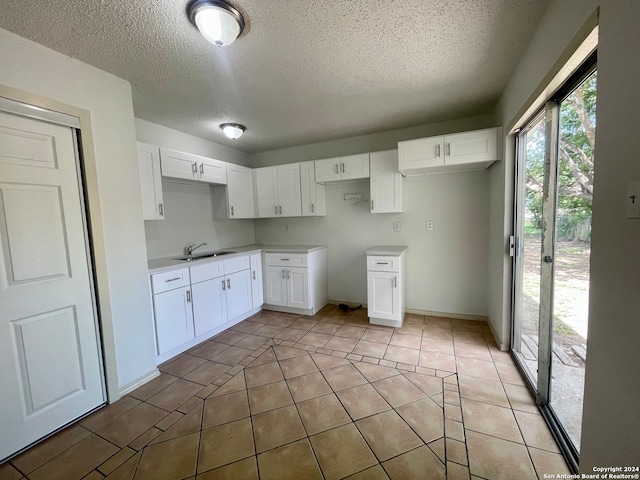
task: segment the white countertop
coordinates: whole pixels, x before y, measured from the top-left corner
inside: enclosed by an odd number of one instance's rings
[[[366,252],[367,255],[396,256],[400,256],[407,250],[407,246],[378,246],[368,249]]]
[[[222,256],[214,256],[188,261],[176,259],[183,255],[176,255],[171,257],[148,260],[148,265],[149,273],[158,273],[164,271],[201,264],[214,261],[218,261],[235,256],[261,252],[296,253],[306,253],[325,248],[325,245],[248,245],[246,246],[216,249],[212,251],[233,252]],[[201,254],[207,254],[206,250],[196,252],[196,255]]]

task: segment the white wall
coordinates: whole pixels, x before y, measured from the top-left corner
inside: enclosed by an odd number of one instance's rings
[[[626,186],[629,180],[640,179],[640,98],[637,89],[640,67],[637,50],[640,38],[640,4],[635,0],[608,0],[599,4],[600,16],[598,59],[598,100],[592,233],[590,301],[589,326],[580,467],[582,473],[593,473],[593,467],[619,466],[639,466],[637,440],[640,433],[640,410],[637,405],[640,394],[640,349],[637,344],[640,337],[640,253],[640,220],[625,219]],[[548,8],[529,46],[503,94],[496,112],[504,125],[512,123],[534,94],[572,48],[576,46],[576,39],[599,3],[594,0],[555,0]],[[491,187],[506,184],[504,197],[499,193],[491,196],[492,228],[491,237],[503,241],[507,233],[501,220],[508,218],[512,191],[508,163],[505,172],[494,170]],[[498,315],[510,288],[504,281],[502,265],[492,265],[490,282],[497,285],[491,289],[490,316]],[[491,242],[492,261],[507,260],[502,253],[504,246]]]
[[[283,219],[261,219],[255,221],[256,238],[259,243],[310,244],[327,244],[328,251],[329,296],[331,300],[367,304],[365,250],[376,245],[406,245],[407,291],[406,308],[471,316],[487,316],[486,280],[488,237],[488,173],[484,171],[404,178],[405,212],[397,214],[371,214],[369,204],[369,180],[334,183],[326,186],[327,216]],[[344,200],[345,193],[362,193],[366,201],[356,204]],[[392,230],[394,221],[401,222],[401,230],[398,234]],[[434,221],[434,230],[429,232],[426,228],[426,220]],[[285,232],[285,225],[289,225],[289,231]]]
[[[247,245],[255,243],[253,220],[212,220],[210,189],[208,185],[199,185],[195,183],[179,183],[171,180],[163,179],[164,220],[144,222],[146,235],[147,253],[149,259],[167,257],[182,254],[185,246],[189,244],[207,242],[206,247],[202,247],[201,251],[222,249],[229,247]],[[139,141],[237,164],[248,165],[249,157],[246,153],[209,141],[140,119],[136,119],[136,133]]]
[[[85,149],[85,161],[89,178],[89,202],[94,240],[101,316],[103,328],[109,393],[112,400],[118,397],[120,388],[156,370],[149,286],[147,276],[146,255],[136,154],[136,139],[130,83],[6,31],[0,29],[0,86],[5,96],[74,114],[74,109],[80,109],[89,114],[81,118]]]

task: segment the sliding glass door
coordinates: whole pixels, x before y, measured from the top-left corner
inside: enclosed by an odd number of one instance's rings
[[[580,446],[587,330],[590,251],[591,202],[593,191],[593,162],[596,121],[595,117],[597,76],[594,57],[517,134],[517,168],[515,217],[512,351],[536,395],[538,402],[571,463],[577,465]]]

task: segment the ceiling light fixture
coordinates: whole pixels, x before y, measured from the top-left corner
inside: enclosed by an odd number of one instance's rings
[[[224,1],[218,0],[196,0],[189,6],[189,16],[192,23],[197,26],[202,35],[210,42],[218,46],[225,46],[233,43],[243,30],[244,26],[244,20],[239,11]]]
[[[234,123],[225,123],[220,125],[220,127],[223,131],[225,135],[229,138],[234,140],[240,137],[244,132],[246,128],[242,125]]]

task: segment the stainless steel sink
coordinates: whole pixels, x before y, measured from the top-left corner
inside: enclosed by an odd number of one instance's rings
[[[212,257],[221,256],[229,254],[236,253],[229,251],[219,251],[217,252],[213,252],[193,255],[189,255],[180,257],[173,258],[173,260],[185,261],[189,262]]]

